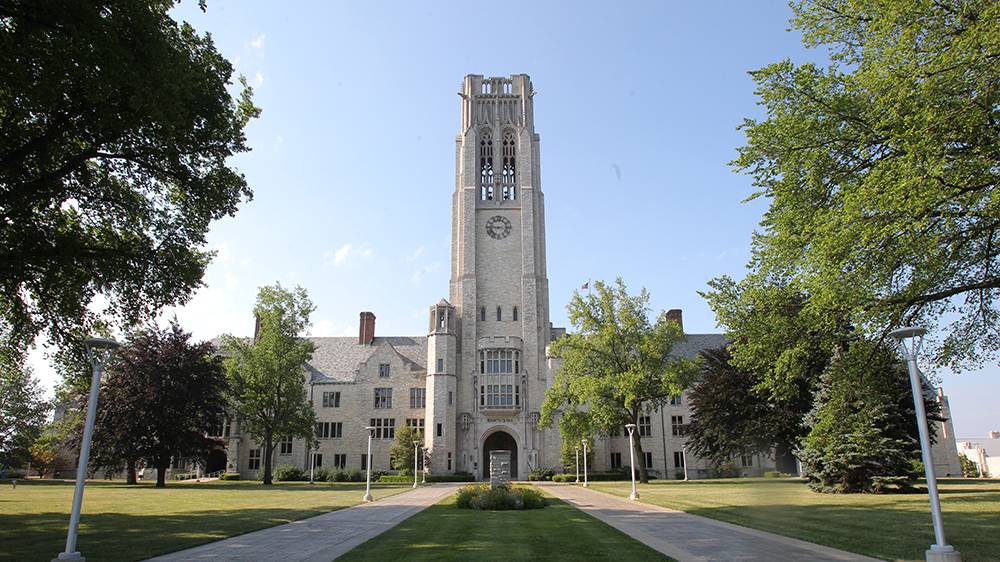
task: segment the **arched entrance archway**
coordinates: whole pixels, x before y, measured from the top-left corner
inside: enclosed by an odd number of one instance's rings
[[[518,476],[518,449],[516,441],[513,436],[505,431],[500,430],[493,433],[488,436],[483,444],[483,448],[481,470],[481,477],[485,480],[489,480],[489,465],[490,451],[497,450],[507,450],[511,452],[511,480],[516,480]]]
[[[227,457],[225,452],[221,449],[213,449],[208,455],[206,459],[205,473],[209,474],[226,469]]]

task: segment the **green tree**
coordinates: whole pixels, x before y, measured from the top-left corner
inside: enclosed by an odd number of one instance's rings
[[[30,450],[32,445],[41,434],[51,407],[50,402],[44,399],[42,390],[29,369],[22,365],[0,365],[0,468],[19,467],[30,461],[31,455]]]
[[[906,489],[918,474],[914,471],[915,462],[921,458],[913,404],[907,371],[893,350],[873,341],[857,339],[837,352],[821,379],[821,386],[816,394],[814,407],[804,420],[810,431],[803,439],[800,454],[811,487],[817,491],[842,493],[861,492],[883,492],[895,489]],[[925,400],[929,418],[940,413],[935,400]]]
[[[992,0],[899,0],[892,2],[860,2],[849,0],[804,0],[793,3],[793,27],[802,33],[806,46],[829,48],[831,63],[826,67],[782,61],[751,72],[766,119],[744,121],[747,142],[733,165],[753,178],[757,196],[771,202],[753,243],[753,271],[761,280],[790,278],[818,310],[844,310],[851,325],[874,335],[907,323],[933,327],[944,314],[955,321],[943,328],[943,340],[936,346],[937,362],[957,368],[992,358],[1000,347],[1000,262],[1000,200],[997,196],[1000,151],[1000,4]]]
[[[974,478],[979,476],[978,467],[976,463],[963,454],[958,454],[963,477]]]
[[[226,379],[221,360],[211,342],[192,342],[190,333],[184,332],[175,318],[165,330],[152,325],[132,333],[116,354],[101,388],[93,442],[95,467],[116,468],[125,465],[129,482],[134,484],[136,463],[144,457],[157,471],[157,487],[165,487],[165,474],[173,458],[204,459],[217,444],[209,435],[226,412]]]
[[[732,460],[735,456],[773,450],[779,462],[787,461],[805,432],[802,422],[812,405],[812,386],[803,379],[799,379],[799,388],[792,398],[780,400],[758,387],[756,377],[751,373],[734,367],[730,362],[731,357],[727,347],[703,351],[700,377],[687,394],[692,414],[692,422],[688,427],[687,450],[709,460],[718,466]]]
[[[73,331],[90,332],[99,315],[88,307],[98,293],[108,299],[104,314],[128,326],[166,305],[184,302],[200,284],[211,253],[202,250],[211,221],[235,214],[238,204],[252,195],[243,176],[226,162],[235,155],[249,150],[243,133],[248,122],[259,114],[246,83],[233,89],[233,66],[219,54],[208,34],[200,35],[188,24],[175,22],[169,15],[174,0],[49,0],[8,0],[0,2],[0,323],[0,355],[20,356],[41,332],[60,345],[73,345]]]
[[[413,441],[423,441],[419,433],[413,428],[409,426],[405,426],[398,429],[392,446],[390,450],[391,465],[393,469],[399,470],[401,474],[412,476],[415,456]]]
[[[311,357],[315,347],[311,341],[298,337],[309,327],[309,316],[315,308],[304,289],[287,290],[277,284],[259,289],[254,313],[259,322],[259,330],[253,342],[224,335],[225,365],[229,381],[231,403],[238,413],[241,426],[261,447],[264,465],[263,484],[272,485],[272,457],[276,437],[301,437],[314,441],[315,415],[304,388],[304,365]]]
[[[64,419],[47,424],[31,446],[30,451],[32,466],[38,473],[43,479],[54,467],[60,454],[67,449],[67,443],[74,424],[72,419]]]
[[[567,307],[571,324],[576,331],[553,342],[550,350],[561,362],[553,386],[545,393],[539,425],[546,428],[559,420],[561,430],[572,436],[600,433],[608,434],[627,423],[637,424],[641,414],[661,406],[673,396],[678,396],[697,375],[699,361],[671,356],[672,346],[684,337],[679,324],[666,318],[664,313],[658,314],[655,323],[650,321],[649,296],[645,288],[636,296],[628,295],[624,282],[619,277],[613,286],[595,281],[593,293],[585,296],[576,292]],[[636,431],[635,444],[642,482],[649,481],[640,438]]]

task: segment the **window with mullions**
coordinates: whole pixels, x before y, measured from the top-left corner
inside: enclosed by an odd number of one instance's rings
[[[640,416],[638,422],[638,431],[640,437],[651,437],[651,421],[650,416]]]
[[[379,409],[392,409],[392,387],[380,387],[374,389],[374,408]]]
[[[516,200],[515,147],[515,139],[512,131],[506,131],[504,134],[501,147],[502,155],[501,183],[503,200]]]
[[[494,181],[493,158],[493,143],[491,134],[489,130],[483,130],[480,135],[480,145],[479,149],[480,161],[480,176],[481,200],[494,200]]]
[[[480,373],[484,375],[480,387],[480,406],[487,408],[507,408],[520,406],[519,389],[516,378],[520,371],[519,351],[507,349],[480,350]]]
[[[391,418],[370,418],[370,425],[375,428],[375,439],[395,439],[395,419]]]

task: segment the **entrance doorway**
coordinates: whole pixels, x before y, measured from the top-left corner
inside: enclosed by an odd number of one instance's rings
[[[504,431],[497,431],[489,436],[484,443],[481,476],[484,481],[489,480],[489,467],[490,451],[497,450],[507,450],[511,452],[511,461],[510,472],[511,480],[516,480],[518,477],[518,453],[516,441],[510,434]]]
[[[213,449],[208,455],[206,460],[205,473],[209,474],[226,469],[227,457],[225,451],[218,449]]]

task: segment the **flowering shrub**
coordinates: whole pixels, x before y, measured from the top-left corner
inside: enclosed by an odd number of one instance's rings
[[[539,491],[533,488],[503,486],[491,487],[487,484],[470,484],[457,491],[456,502],[457,507],[465,509],[496,510],[510,510],[533,509],[545,507],[545,499]]]

